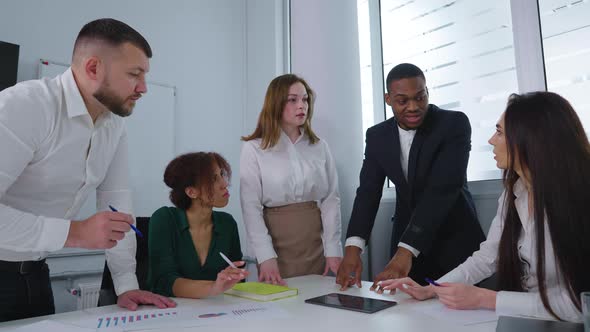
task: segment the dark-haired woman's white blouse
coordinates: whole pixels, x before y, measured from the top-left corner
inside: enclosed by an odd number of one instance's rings
[[[515,205],[522,224],[521,234],[518,243],[518,253],[524,270],[523,285],[527,292],[501,291],[497,293],[496,304],[496,315],[534,317],[548,319],[555,319],[546,309],[541,301],[536,273],[537,258],[536,253],[536,240],[533,216],[529,214],[528,193],[523,182],[519,179],[514,185]],[[498,249],[504,222],[504,199],[506,192],[499,197],[497,214],[493,220],[486,241],[482,242],[479,249],[463,263],[438,280],[438,282],[448,282],[474,284],[490,276],[495,272],[498,259]],[[551,308],[560,318],[568,321],[581,322],[583,317],[569,297],[563,282],[561,274],[557,269],[554,251],[547,223],[545,223],[545,274],[548,298]]]

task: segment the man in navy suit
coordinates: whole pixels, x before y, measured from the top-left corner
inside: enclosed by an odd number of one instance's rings
[[[394,111],[394,117],[367,129],[365,156],[360,174],[360,180],[347,233],[344,258],[339,268],[336,280],[343,290],[352,285],[361,285],[360,278],[362,267],[360,255],[370,237],[386,177],[394,183],[396,192],[396,207],[394,216],[391,250],[392,259],[376,277],[371,289],[375,290],[381,280],[410,276],[418,282],[424,282],[425,278],[437,279],[461,263],[474,252],[485,238],[477,218],[474,204],[467,186],[466,170],[471,146],[471,128],[467,116],[461,112],[444,110],[428,103],[428,91],[424,74],[417,66],[405,63],[394,67],[387,75],[385,101]]]

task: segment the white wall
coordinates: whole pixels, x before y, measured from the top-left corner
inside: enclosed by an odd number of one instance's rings
[[[339,178],[342,210],[343,242],[346,231],[358,182],[358,176],[363,157],[363,145],[359,63],[356,9],[356,0],[291,0],[291,43],[292,71],[306,79],[317,95],[313,124],[315,132],[328,143],[335,160]],[[368,271],[365,265],[364,271]]]
[[[104,0],[99,2],[72,0],[2,0],[0,15],[0,40],[21,45],[18,74],[19,81],[37,78],[38,60],[44,58],[63,63],[70,63],[72,48],[76,35],[84,24],[96,18],[111,17],[124,21],[143,34],[152,46],[154,55],[150,62],[151,70],[147,80],[176,86],[177,93],[175,145],[177,154],[189,151],[216,151],[225,156],[233,168],[234,174],[230,203],[224,210],[232,214],[238,221],[242,238],[245,234],[241,221],[238,186],[240,137],[254,128],[267,84],[276,75],[284,72],[283,49],[283,1],[253,0],[244,1],[226,0],[195,1],[191,0],[152,1],[138,0]],[[97,270],[102,270],[102,257],[95,254],[87,257],[57,258],[49,259],[53,274]],[[62,282],[54,282],[57,311],[72,309],[71,298],[64,295]],[[136,112],[141,112],[141,100],[136,107]],[[145,151],[149,154],[149,143]],[[171,205],[168,201],[161,205]]]
[[[244,123],[242,135],[250,134],[255,129],[266,91],[268,85],[273,78],[288,71],[288,64],[286,58],[288,51],[285,38],[288,33],[288,27],[285,23],[288,7],[285,0],[247,0],[246,5],[246,49],[245,58],[246,66],[245,105]]]

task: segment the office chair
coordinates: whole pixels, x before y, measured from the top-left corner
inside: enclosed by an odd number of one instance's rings
[[[137,245],[136,256],[136,274],[138,281],[140,290],[148,290],[147,283],[147,279],[149,263],[148,247],[149,225],[149,217],[136,217],[136,228],[143,234],[143,238],[136,234]],[[105,262],[102,279],[98,302],[98,306],[104,306],[118,303],[111,274],[107,264]]]

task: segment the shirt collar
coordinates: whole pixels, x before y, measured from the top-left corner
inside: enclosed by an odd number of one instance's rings
[[[303,139],[306,137],[305,132],[303,127],[299,127],[300,135],[297,139],[293,144],[294,145],[298,143]],[[281,128],[281,139],[286,140],[286,142],[291,143],[291,141],[287,134]]]
[[[188,220],[186,212],[186,210],[176,208],[179,216],[178,221],[180,225],[180,230],[183,231],[187,230],[189,227]]]
[[[515,183],[513,187],[513,191],[515,196],[518,198],[523,196],[523,195],[527,194],[527,190],[523,180],[520,177]]]
[[[74,77],[71,66],[61,76],[61,80],[64,90],[64,97],[69,118],[72,118],[80,116],[86,115],[90,116],[80,92],[80,91]],[[113,118],[113,114],[110,112],[104,112],[99,118],[96,124],[103,123],[108,123]]]
[[[71,118],[83,115],[87,115],[89,114],[80,92],[74,77],[71,67],[70,66],[61,76],[61,80],[64,90],[64,97],[69,118]]]
[[[397,126],[397,128],[400,135],[407,136],[414,136],[417,130],[418,129],[409,129],[407,130],[400,127],[398,123]]]
[[[179,220],[180,225],[180,229],[181,231],[185,231],[189,230],[189,225],[186,210],[178,209],[180,217]],[[212,220],[213,226],[212,233],[216,233],[217,227],[216,228],[217,219],[215,211],[212,211]]]

